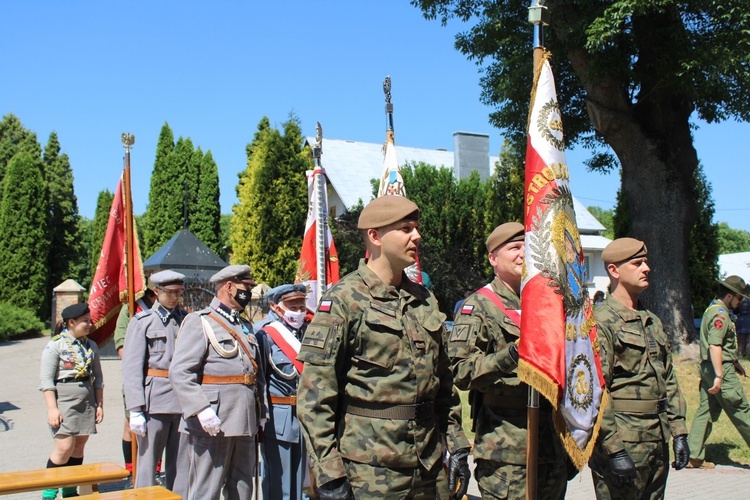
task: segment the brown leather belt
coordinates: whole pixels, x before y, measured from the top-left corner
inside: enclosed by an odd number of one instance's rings
[[[296,406],[296,402],[297,398],[296,396],[280,396],[270,395],[270,400],[271,404],[280,405],[287,405]]]
[[[222,376],[203,375],[201,384],[240,384],[248,386],[256,384],[256,375],[251,373],[247,373],[242,375]]]
[[[613,406],[616,411],[625,413],[654,414],[663,413],[667,411],[667,402],[666,398],[655,400],[644,400],[614,399],[613,397]]]
[[[488,406],[496,408],[513,409],[526,409],[528,406],[528,400],[526,397],[522,397],[509,395],[501,395],[485,393],[482,396],[482,404]]]
[[[361,404],[347,403],[345,412],[350,414],[360,416],[372,418],[400,420],[420,420],[432,417],[436,414],[433,401],[427,401],[422,403],[397,405],[389,404],[379,404],[375,403]]]
[[[149,368],[147,371],[147,376],[150,376],[164,378],[168,378],[169,376],[169,372],[170,371],[161,369]]]

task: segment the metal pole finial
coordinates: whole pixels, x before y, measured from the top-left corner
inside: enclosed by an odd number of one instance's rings
[[[315,145],[313,149],[313,156],[319,166],[320,160],[322,153],[322,147],[323,131],[320,122],[317,122],[316,129],[316,140]]]
[[[121,139],[124,147],[126,151],[129,151],[132,147],[135,141],[135,137],[134,135],[127,132],[122,134]]]

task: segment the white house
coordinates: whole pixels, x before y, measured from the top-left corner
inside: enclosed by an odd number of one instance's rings
[[[372,197],[371,179],[380,179],[383,172],[383,144],[323,138],[321,162],[328,179],[329,216],[335,217],[342,214],[361,199],[365,205]],[[396,151],[400,166],[410,163],[418,162],[452,169],[457,178],[467,178],[472,171],[477,170],[483,180],[489,177],[500,158],[489,155],[489,135],[464,132],[454,132],[454,151],[422,149],[396,145]],[[601,253],[610,240],[601,235],[605,228],[574,196],[574,209],[584,251],[586,272],[590,295],[597,290],[606,291],[609,282],[601,258]],[[306,144],[313,148],[315,137],[306,137]],[[407,195],[410,189],[406,185]]]

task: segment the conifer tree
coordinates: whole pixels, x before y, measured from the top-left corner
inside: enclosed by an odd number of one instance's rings
[[[307,189],[305,171],[314,167],[309,151],[304,150],[299,120],[293,114],[283,125],[283,134],[271,126],[267,116],[261,120],[252,142],[246,148],[248,159],[247,168],[240,176],[237,192],[239,203],[234,205],[230,231],[230,242],[233,252],[231,259],[233,263],[251,265],[256,281],[276,285],[293,281],[297,267],[307,211]]]
[[[93,280],[99,260],[105,236],[111,208],[114,197],[113,193],[108,190],[99,191],[95,214],[90,232],[90,279]]]
[[[41,318],[46,318],[50,309],[51,298],[46,291],[47,285],[49,242],[47,238],[48,208],[48,194],[44,177],[44,167],[41,157],[22,150],[13,156],[6,168],[3,198],[0,202],[0,244],[0,301],[6,301],[35,312]]]
[[[3,119],[0,123],[0,200],[2,200],[3,192],[3,182],[7,166],[12,157],[20,151],[26,151],[35,156],[41,156],[41,148],[37,141],[36,134],[33,132],[24,128],[19,119],[11,113],[3,117]]]
[[[201,158],[197,199],[191,206],[194,210],[190,220],[190,230],[211,249],[221,257],[224,253],[224,244],[221,240],[221,214],[219,197],[220,197],[218,168],[209,149]]]
[[[162,240],[164,229],[163,225],[165,209],[169,198],[183,192],[180,188],[179,193],[169,192],[169,188],[174,186],[167,186],[166,181],[169,176],[169,168],[170,158],[175,149],[174,135],[166,121],[160,132],[150,185],[148,206],[144,218],[143,258],[146,259],[172,236],[170,235],[166,240]]]

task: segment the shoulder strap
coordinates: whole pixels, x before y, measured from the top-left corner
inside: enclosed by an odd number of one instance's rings
[[[263,330],[267,332],[272,341],[280,348],[283,353],[293,364],[300,374],[303,370],[303,364],[296,359],[301,347],[300,341],[279,321],[274,321],[263,327]]]
[[[249,360],[253,367],[255,374],[258,370],[257,364],[254,357],[250,352],[248,348],[245,344],[234,331],[221,320],[217,315],[212,312],[209,312],[208,315],[221,326],[235,339],[246,354]]]
[[[520,328],[521,316],[521,310],[507,309],[502,302],[500,298],[490,285],[488,284],[478,290],[475,292],[482,295],[487,298],[504,314],[517,326]]]

